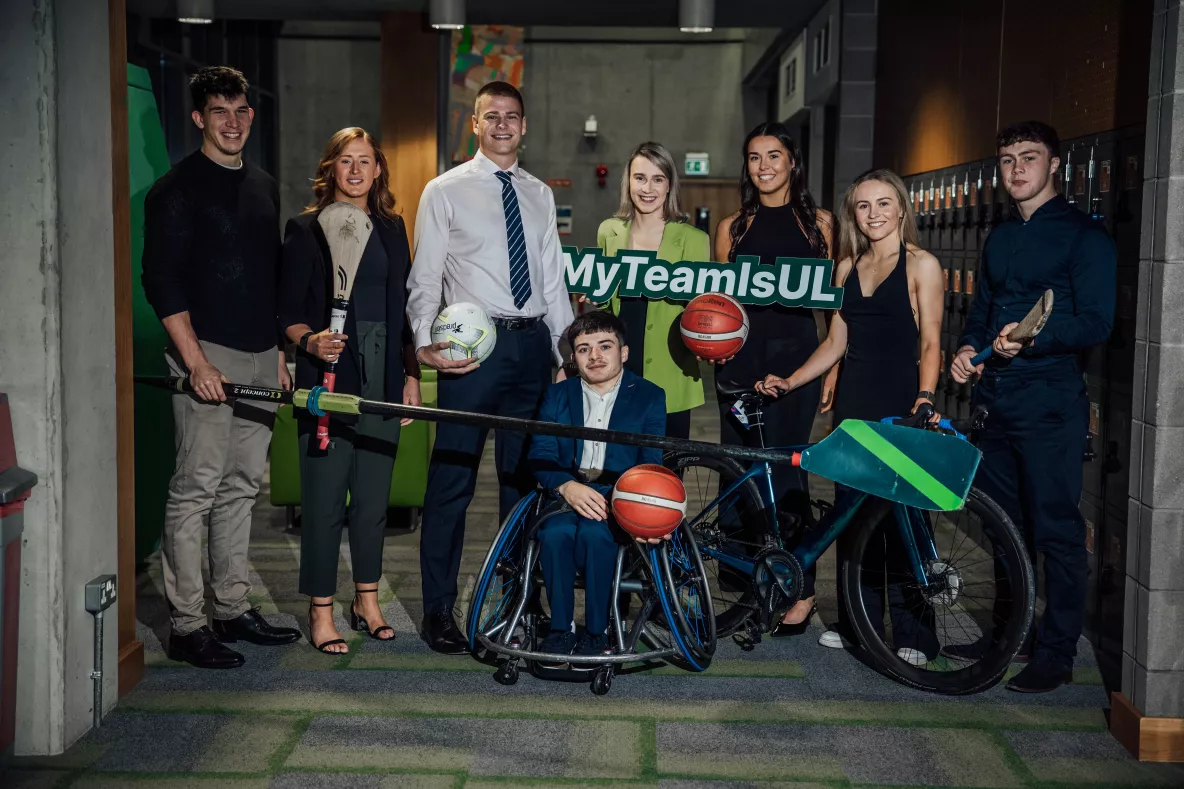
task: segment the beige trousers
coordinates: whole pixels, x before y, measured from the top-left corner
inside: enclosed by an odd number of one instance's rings
[[[252,509],[264,476],[276,404],[239,401],[233,403],[207,404],[191,396],[173,396],[176,455],[175,469],[169,487],[161,552],[164,584],[170,608],[173,633],[184,635],[206,625],[202,563],[202,537],[207,536],[210,581],[214,597],[213,616],[218,619],[233,619],[249,610],[248,551]],[[278,387],[278,349],[252,354],[203,341],[202,347],[209,361],[234,383]],[[165,355],[173,375],[189,375],[174,348]]]

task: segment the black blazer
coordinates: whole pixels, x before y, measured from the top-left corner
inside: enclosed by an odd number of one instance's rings
[[[317,332],[329,327],[332,294],[330,254],[325,236],[318,221],[319,211],[298,215],[287,222],[281,262],[278,307],[280,322],[286,333],[288,327],[304,323]],[[413,336],[405,316],[410,257],[407,235],[401,218],[389,219],[373,210],[370,215],[389,262],[387,309],[388,340],[386,354],[385,401],[402,402],[404,375],[419,378],[421,374],[415,356]],[[361,394],[354,310],[352,304],[347,314],[344,332],[347,336],[346,353],[351,355],[351,360],[342,359],[337,365],[335,391],[351,394]],[[321,385],[325,364],[310,353],[297,349],[295,385],[298,389]]]

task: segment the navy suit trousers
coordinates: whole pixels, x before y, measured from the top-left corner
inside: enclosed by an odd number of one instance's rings
[[[1081,374],[1071,370],[1053,373],[1046,370],[1032,376],[1002,376],[988,372],[975,388],[974,403],[988,406],[990,414],[979,444],[983,456],[974,484],[1003,507],[1025,537],[1034,565],[1038,553],[1044,555],[1045,610],[1036,633],[1035,649],[1071,665],[1083,627],[1088,575],[1084,519],[1079,509],[1082,486],[1082,460],[1088,428],[1088,400]]]
[[[467,509],[475,491],[478,468],[489,430],[441,422],[437,428],[428,477],[421,534],[421,572],[425,616],[451,609],[455,604]],[[532,328],[514,331],[499,331],[494,351],[475,371],[462,375],[439,375],[438,404],[440,408],[532,419],[551,379],[552,357],[550,330],[541,321]],[[498,473],[500,513],[503,520],[515,504],[537,485],[527,465],[526,434],[497,430],[495,458]]]
[[[574,590],[576,571],[583,573],[585,583],[585,627],[588,632],[597,635],[605,633],[607,628],[613,578],[618,545],[607,522],[587,519],[573,512],[565,512],[546,519],[538,534],[543,575],[551,611],[551,630],[567,630],[574,621]]]

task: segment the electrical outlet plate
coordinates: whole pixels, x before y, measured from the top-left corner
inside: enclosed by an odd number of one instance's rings
[[[96,614],[105,610],[115,602],[117,586],[115,575],[110,574],[97,577],[85,585],[85,608],[89,613]]]

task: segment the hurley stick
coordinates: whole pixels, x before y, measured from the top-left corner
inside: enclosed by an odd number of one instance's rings
[[[1045,326],[1053,308],[1054,296],[1052,289],[1048,289],[1019,324],[1007,335],[1010,341],[1024,343],[1033,339]],[[974,367],[986,361],[993,354],[993,344],[988,346],[973,357],[970,364]]]
[[[329,331],[339,334],[343,332],[356,272],[372,230],[372,224],[365,212],[349,202],[336,202],[322,210],[318,217],[318,221],[327,239],[334,276],[335,290],[332,304]],[[328,426],[330,418],[325,414],[319,416],[316,435],[321,450],[327,449],[329,442]],[[336,362],[327,362],[322,384],[330,393],[334,390]]]

